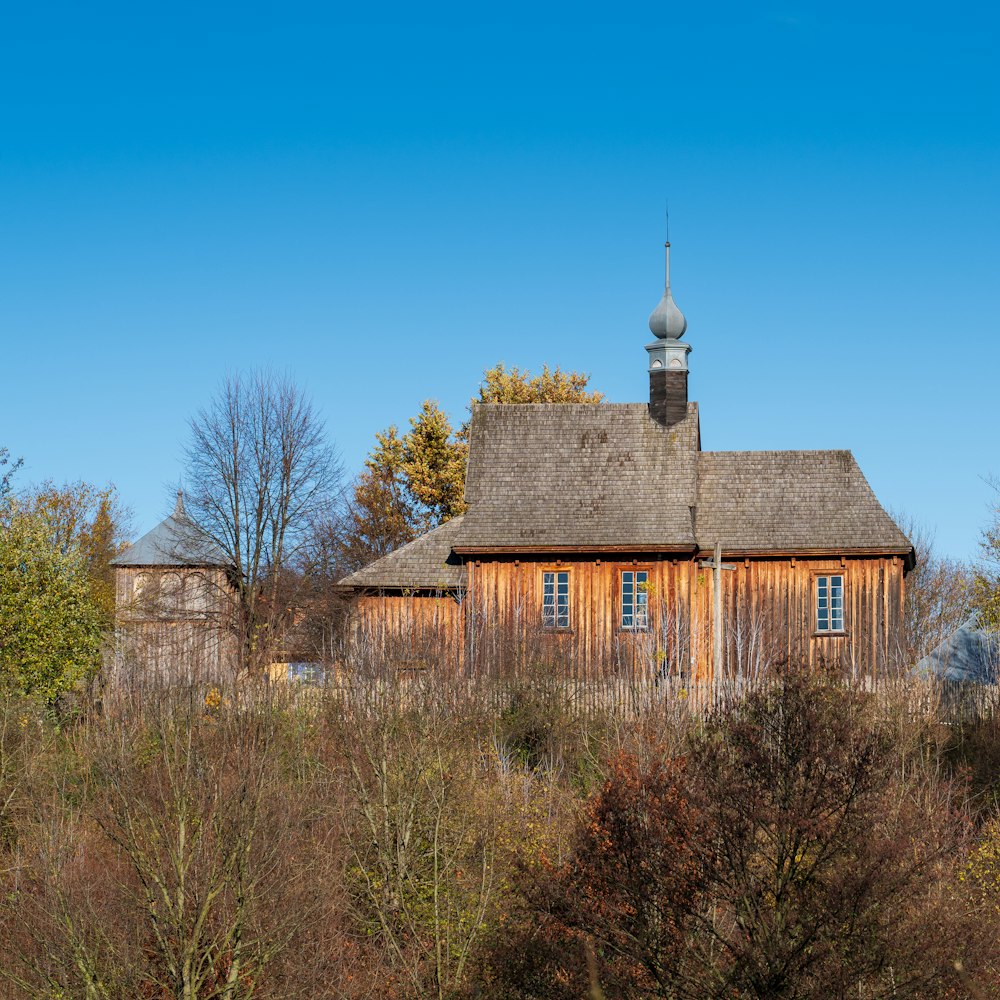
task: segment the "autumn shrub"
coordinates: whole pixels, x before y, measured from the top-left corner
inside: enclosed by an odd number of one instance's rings
[[[476,973],[483,939],[502,923],[516,893],[514,869],[535,865],[546,852],[559,854],[576,795],[559,769],[525,767],[504,746],[497,698],[448,698],[434,685],[411,682],[382,683],[343,701],[333,698],[325,705],[325,724],[339,753],[330,757],[331,772],[339,770],[349,789],[339,824],[352,861],[347,876],[353,918],[366,937],[366,953],[372,963],[371,989],[385,997],[459,996]]]
[[[512,687],[497,720],[497,738],[502,751],[521,767],[536,769],[553,765],[560,756],[573,721],[565,696],[555,685],[542,683],[521,683]]]
[[[344,804],[316,781],[303,781],[291,766],[293,743],[304,744],[308,731],[288,722],[281,706],[248,703],[224,694],[216,707],[208,709],[202,692],[153,698],[137,713],[89,723],[64,737],[71,746],[62,773],[53,771],[47,792],[37,795],[34,822],[23,838],[25,849],[7,878],[0,916],[0,971],[13,996],[160,997],[220,998],[316,996],[357,962],[343,894],[345,859],[331,830]]]
[[[8,859],[17,846],[24,812],[29,796],[29,774],[49,738],[43,705],[37,700],[24,695],[11,685],[0,685],[0,858]]]
[[[927,996],[946,992],[953,979],[949,963],[970,929],[950,912],[941,893],[954,875],[954,860],[962,850],[965,826],[954,810],[952,790],[935,774],[904,768],[892,731],[877,713],[875,700],[840,686],[819,683],[802,674],[788,673],[772,688],[754,692],[737,710],[714,721],[692,753],[713,833],[712,920],[704,922],[695,947],[718,984],[711,995],[828,997],[890,994]]]
[[[386,996],[452,996],[462,981],[479,935],[494,905],[497,879],[497,816],[489,801],[487,760],[477,750],[475,736],[458,719],[404,705],[382,706],[380,713],[344,719],[346,758],[352,796],[342,823],[352,862],[349,875],[354,911],[381,960],[384,974],[379,990]]]
[[[790,674],[690,730],[686,755],[661,746],[645,757],[625,753],[612,761],[607,782],[582,811],[570,860],[531,874],[522,884],[522,909],[509,936],[495,939],[484,973],[500,997],[568,998],[598,987],[609,997],[797,997],[950,996],[958,984],[951,963],[964,955],[969,966],[988,967],[989,931],[966,905],[958,876],[969,828],[961,791],[940,772],[905,758],[872,698],[829,684]]]
[[[503,959],[486,976],[496,977],[499,996],[569,998],[589,995],[594,974],[608,995],[670,995],[687,945],[688,930],[705,880],[700,809],[688,797],[685,761],[664,756],[657,747],[649,754],[620,753],[610,764],[607,781],[582,812],[569,857],[560,864],[545,858],[541,870],[529,873],[523,884],[527,907],[494,943]],[[588,953],[597,960],[588,965]]]
[[[963,719],[942,729],[941,740],[941,750],[944,762],[951,773],[968,781],[971,800],[978,815],[986,818],[1000,810],[1000,720],[989,714],[977,718]]]
[[[748,997],[959,997],[954,960],[982,993],[996,980],[999,932],[996,813],[971,801],[978,784],[963,777],[982,751],[941,720],[922,721],[878,698],[789,675],[732,708],[704,715],[651,705],[636,717],[553,700],[540,684],[515,705],[511,686],[464,690],[412,679],[395,684],[387,672],[376,682],[303,693],[292,688],[144,690],[111,698],[63,726],[46,713],[44,700],[11,693],[0,709],[0,997],[91,998],[409,998]],[[517,738],[538,750],[533,759],[514,752]],[[965,740],[962,761],[952,757],[951,739]]]

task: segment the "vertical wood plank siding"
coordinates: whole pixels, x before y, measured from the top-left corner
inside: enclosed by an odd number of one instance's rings
[[[647,679],[651,674],[703,682],[713,678],[712,570],[699,567],[697,559],[635,553],[608,558],[570,554],[559,559],[486,558],[468,563],[469,586],[463,602],[452,596],[383,594],[360,598],[357,619],[369,640],[386,650],[391,642],[414,667],[430,661],[435,642],[455,664],[470,670],[503,670],[508,663],[563,670],[574,679],[602,679],[624,674]],[[781,661],[861,676],[888,671],[902,662],[904,561],[893,557],[807,559],[726,557],[736,567],[722,573],[723,675],[746,676]],[[843,574],[845,630],[842,634],[816,634],[815,582],[819,573]],[[641,631],[621,630],[621,571],[648,570],[649,628]],[[570,628],[542,629],[541,622],[543,572],[569,571]]]
[[[231,631],[232,593],[225,571],[216,567],[152,566],[116,567],[116,618],[115,671],[124,677],[164,682],[189,682],[226,679],[232,676],[235,648]]]
[[[423,669],[439,662],[443,656],[447,664],[456,668],[461,665],[464,643],[464,616],[462,602],[451,594],[403,594],[389,593],[363,595],[356,601],[353,627],[371,656],[390,660],[399,669]]]

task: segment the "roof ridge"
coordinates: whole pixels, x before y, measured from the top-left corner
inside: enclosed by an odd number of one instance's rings
[[[569,402],[535,401],[515,403],[481,402],[476,401],[473,405],[477,408],[509,409],[526,410],[539,407],[557,407],[562,409],[573,408],[583,408],[589,411],[599,412],[611,409],[618,409],[635,408],[648,409],[648,403],[642,402],[614,402],[602,401],[597,403],[589,402]]]
[[[707,456],[722,455],[738,455],[742,456],[759,455],[849,455],[854,458],[853,451],[848,448],[830,448],[828,449],[760,449],[740,450],[734,449],[728,450],[718,449],[702,450],[699,454]]]

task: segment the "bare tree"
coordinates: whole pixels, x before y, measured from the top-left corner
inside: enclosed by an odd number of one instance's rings
[[[199,524],[230,558],[232,569],[241,667],[254,671],[267,664],[294,617],[295,593],[301,577],[294,568],[309,538],[310,526],[323,517],[336,499],[342,466],[326,439],[324,425],[308,398],[286,378],[267,372],[227,376],[214,400],[191,420],[186,459],[192,513]]]
[[[982,530],[979,543],[980,556],[975,565],[973,577],[973,607],[978,614],[979,626],[995,632],[1000,624],[1000,478],[993,476],[986,480],[994,493],[994,500],[991,506],[991,521]]]
[[[913,543],[916,555],[916,567],[907,575],[904,596],[905,661],[909,667],[949,637],[970,614],[974,593],[974,575],[971,565],[935,554],[933,534],[907,515],[894,512],[894,518]]]
[[[11,487],[11,481],[15,473],[23,464],[23,459],[19,458],[15,460],[11,460],[9,449],[5,447],[0,447],[0,470],[7,466],[6,471],[0,471],[0,499],[10,493]]]
[[[345,832],[351,855],[357,913],[372,943],[381,948],[389,980],[397,982],[403,994],[445,1000],[458,994],[497,892],[497,828],[494,804],[483,794],[485,774],[481,761],[463,755],[459,727],[425,703],[410,717],[389,696],[368,703],[370,718],[359,717],[345,730],[343,744],[352,748],[349,764],[355,803],[353,814],[345,817]]]

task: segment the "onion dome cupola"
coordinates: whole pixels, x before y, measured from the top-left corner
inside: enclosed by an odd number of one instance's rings
[[[692,348],[680,340],[687,330],[686,318],[673,299],[670,282],[670,244],[668,240],[665,244],[665,284],[663,296],[649,318],[649,328],[657,339],[646,347],[649,357],[650,397],[650,413],[659,423],[669,426],[682,420],[687,414],[688,355]]]
[[[677,340],[683,336],[687,329],[687,320],[676,304],[672,296],[670,282],[670,242],[665,242],[665,286],[663,295],[659,303],[649,317],[649,329],[658,339]]]

